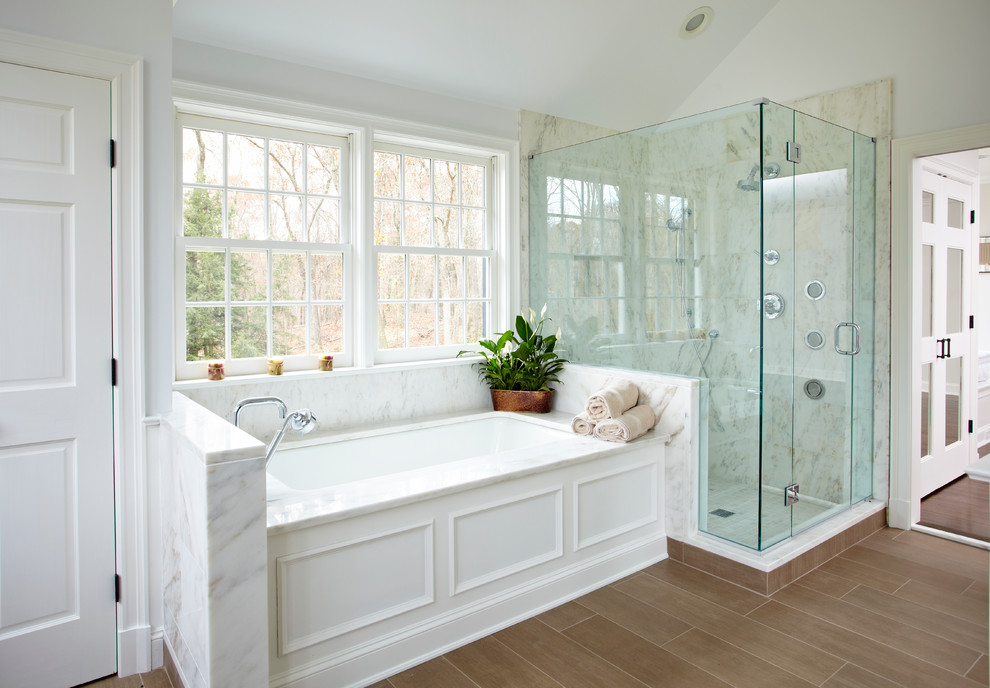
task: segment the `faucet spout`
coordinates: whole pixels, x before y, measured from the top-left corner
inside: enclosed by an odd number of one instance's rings
[[[273,396],[261,396],[259,397],[252,397],[246,398],[238,402],[233,413],[233,424],[239,428],[239,415],[242,409],[249,406],[260,405],[275,405],[278,409],[280,414],[280,418],[286,418],[287,412],[287,407],[284,401],[277,397]]]

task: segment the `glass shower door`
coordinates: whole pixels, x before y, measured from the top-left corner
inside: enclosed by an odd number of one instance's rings
[[[853,132],[800,113],[795,113],[794,138],[800,146],[800,161],[795,164],[794,190],[795,228],[793,424],[793,472],[798,498],[791,506],[792,535],[812,526],[851,504],[854,394],[854,363],[865,347],[861,323],[857,322],[854,303],[856,192]]]

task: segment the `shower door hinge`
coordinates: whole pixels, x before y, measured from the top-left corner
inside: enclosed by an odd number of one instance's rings
[[[115,574],[114,579],[114,588],[115,602],[118,603],[121,601],[121,578],[119,574]]]
[[[974,433],[974,421],[969,419],[968,424],[968,431],[969,435]]]
[[[790,141],[786,142],[786,158],[788,162],[795,163],[801,163],[801,144]]]
[[[971,210],[971,221],[970,219],[971,224],[975,224],[976,222],[976,212],[975,210]]]
[[[115,169],[116,165],[116,144],[115,140],[111,139],[110,142],[110,167]]]
[[[974,323],[975,321],[975,316],[970,314],[969,319],[969,329],[974,329],[975,327]]]
[[[111,362],[111,386],[117,386],[117,359],[112,357]]]
[[[799,500],[799,484],[794,483],[784,488],[784,506],[790,506]]]

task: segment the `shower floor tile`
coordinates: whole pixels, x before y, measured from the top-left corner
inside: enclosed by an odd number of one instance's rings
[[[759,505],[755,492],[755,485],[710,478],[708,486],[707,505],[699,523],[700,531],[753,548],[757,547],[757,522]],[[791,535],[792,521],[802,530],[841,510],[842,506],[818,503],[805,499],[799,501],[791,507],[784,507],[782,490],[764,486],[762,490],[763,513],[762,528],[764,547]]]

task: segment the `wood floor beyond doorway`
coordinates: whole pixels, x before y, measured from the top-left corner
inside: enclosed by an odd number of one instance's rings
[[[990,484],[973,480],[967,476],[963,476],[923,498],[921,502],[921,516],[919,524],[976,539],[990,542]]]
[[[705,686],[862,688],[988,686],[988,552],[917,532],[883,529],[768,598],[669,559],[573,601],[374,684],[373,688],[614,688],[651,686],[700,688]]]

